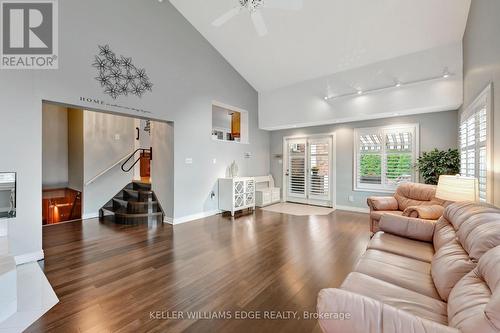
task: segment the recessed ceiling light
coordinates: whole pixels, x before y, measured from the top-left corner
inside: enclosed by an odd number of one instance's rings
[[[324,100],[328,100],[329,98],[330,97],[326,96],[325,95]]]
[[[395,86],[396,87],[401,87],[401,85],[402,85],[400,81],[396,81]]]
[[[360,95],[364,92],[362,90],[358,90],[357,93],[359,95]]]

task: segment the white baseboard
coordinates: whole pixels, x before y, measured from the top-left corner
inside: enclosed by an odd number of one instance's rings
[[[96,213],[92,213],[84,214],[82,216],[82,220],[98,218],[99,217],[99,213],[97,211]]]
[[[211,211],[203,212],[186,216],[178,218],[174,218],[173,220],[173,224],[175,225],[183,223],[185,223],[193,221],[218,214],[222,212],[219,210],[215,210]]]
[[[337,205],[334,207],[338,210],[348,211],[362,213],[370,213],[369,208],[365,208],[359,207],[349,206]]]
[[[174,224],[174,219],[171,217],[164,216],[163,223],[172,224]]]
[[[39,251],[25,254],[16,256],[14,258],[17,266],[18,265],[24,264],[26,263],[38,261],[44,259],[44,254],[43,249]]]

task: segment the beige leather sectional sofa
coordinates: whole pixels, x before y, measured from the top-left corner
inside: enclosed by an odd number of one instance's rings
[[[437,223],[387,214],[382,216],[380,222],[381,231],[376,233],[354,271],[349,274],[339,289],[324,289],[319,292],[317,307],[320,318],[319,323],[324,332],[335,333],[401,332],[406,333],[419,332],[481,333],[500,332],[500,210],[492,206],[473,203],[455,203],[448,206]]]

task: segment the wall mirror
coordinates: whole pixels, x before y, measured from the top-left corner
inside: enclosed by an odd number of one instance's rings
[[[14,218],[16,215],[16,172],[0,172],[0,219]]]

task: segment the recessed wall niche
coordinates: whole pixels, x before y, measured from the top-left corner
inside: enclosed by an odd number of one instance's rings
[[[217,102],[212,102],[212,136],[213,140],[218,141],[241,143],[245,144],[249,143],[248,130],[248,112],[244,110]]]

